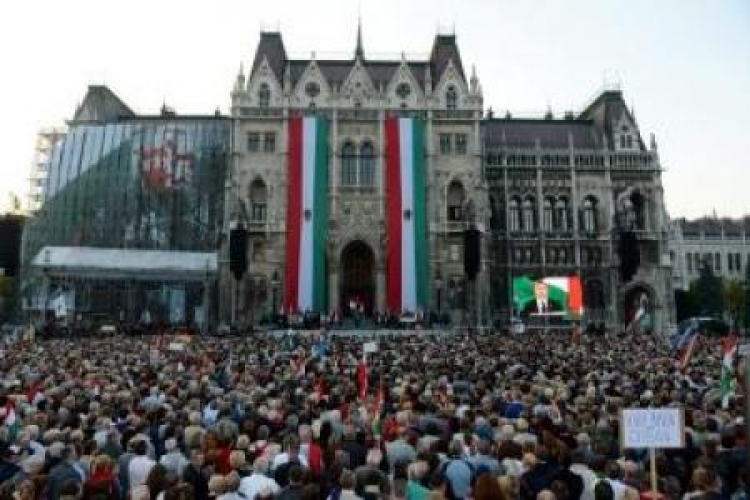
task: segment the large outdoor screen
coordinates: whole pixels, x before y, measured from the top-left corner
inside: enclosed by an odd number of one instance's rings
[[[513,300],[516,311],[521,314],[563,316],[573,319],[578,318],[582,315],[584,307],[581,282],[579,276],[563,277],[547,277],[535,280],[527,276],[522,276],[513,279]]]

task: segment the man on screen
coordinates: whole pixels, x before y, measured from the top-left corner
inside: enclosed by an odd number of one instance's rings
[[[536,303],[537,308],[537,312],[541,314],[545,313],[549,311],[549,305],[548,286],[545,282],[541,281],[534,281],[534,292]]]

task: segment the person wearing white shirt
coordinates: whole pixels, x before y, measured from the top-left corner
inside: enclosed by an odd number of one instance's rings
[[[280,466],[289,462],[292,457],[296,457],[296,461],[298,461],[300,465],[307,469],[308,463],[306,457],[300,453],[299,442],[295,436],[288,436],[284,442],[284,447],[285,451],[275,456],[271,465],[271,471],[275,471]]]
[[[132,490],[144,484],[151,470],[155,466],[155,461],[151,459],[147,456],[148,447],[144,440],[140,440],[134,444],[133,448],[136,456],[130,461],[128,469],[129,475],[129,485]]]
[[[177,477],[181,477],[184,470],[188,466],[188,461],[178,448],[176,439],[172,438],[166,440],[165,445],[166,454],[161,457],[160,462],[167,470],[174,473]]]
[[[584,487],[583,493],[581,495],[580,500],[595,500],[594,490],[599,477],[590,469],[586,463],[586,455],[585,451],[581,449],[573,450],[571,458],[572,462],[570,469],[571,472],[581,477]]]
[[[277,494],[282,490],[275,480],[265,475],[268,469],[268,460],[264,457],[258,457],[253,463],[253,474],[242,479],[238,491],[244,495],[248,499],[254,499],[256,495],[262,492],[269,492],[273,495]]]

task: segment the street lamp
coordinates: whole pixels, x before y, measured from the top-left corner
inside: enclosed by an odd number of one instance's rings
[[[274,270],[271,281],[272,293],[272,314],[271,316],[275,323],[277,311],[277,294],[278,288],[280,284],[279,279],[279,275],[278,270]]]
[[[437,305],[438,319],[440,322],[441,308],[441,295],[443,284],[442,275],[441,277],[440,269],[436,269],[434,281],[435,285],[437,289]]]

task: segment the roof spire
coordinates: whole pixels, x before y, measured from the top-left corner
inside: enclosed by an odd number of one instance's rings
[[[358,18],[357,37],[355,52],[355,58],[364,59],[364,53],[362,41],[362,29],[361,14],[358,14]]]

